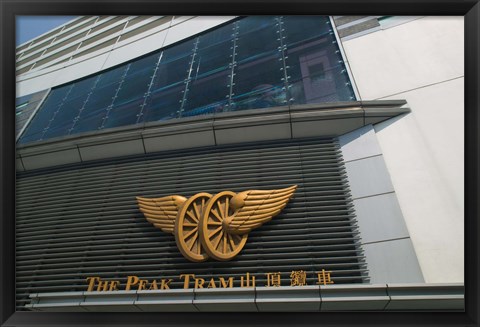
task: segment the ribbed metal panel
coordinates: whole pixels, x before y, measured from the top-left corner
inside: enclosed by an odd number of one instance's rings
[[[339,146],[333,139],[318,140],[290,141],[238,146],[229,146],[134,157],[115,161],[78,165],[39,172],[19,174],[17,179],[16,220],[16,237],[17,305],[19,309],[27,302],[29,293],[86,290],[85,277],[90,276],[124,280],[129,275],[136,275],[145,279],[174,278],[173,287],[182,287],[178,277],[182,273],[192,273],[204,278],[219,276],[234,276],[236,280],[247,272],[256,274],[258,285],[264,286],[266,272],[282,272],[282,285],[290,285],[290,273],[294,270],[306,270],[309,285],[316,284],[315,271],[331,270],[334,283],[361,283],[368,279],[362,253],[358,246],[358,234]],[[183,258],[176,246],[174,237],[159,230],[146,221],[136,203],[135,196],[156,197],[178,194],[188,197],[199,192],[217,193],[226,190],[237,192],[252,189],[277,189],[293,185],[298,184],[297,192],[282,213],[261,227],[252,231],[242,252],[230,262],[209,261],[201,263],[192,263]]]

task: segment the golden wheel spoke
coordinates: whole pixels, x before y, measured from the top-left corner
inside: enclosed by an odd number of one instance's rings
[[[193,205],[195,212],[197,218],[200,217],[200,214],[196,203],[194,201]]]
[[[220,216],[216,210],[217,209],[212,209],[211,211],[217,219],[221,222],[224,220],[220,217]]]
[[[183,236],[184,240],[185,240],[193,234],[198,230],[198,227],[195,228],[189,232],[183,235],[185,236]]]
[[[225,215],[222,208],[220,201],[217,201],[217,206],[220,212],[222,219],[226,218],[225,217]]]
[[[186,214],[192,219],[196,222],[198,223],[198,218],[189,211],[186,211]]]
[[[198,237],[198,233],[192,238],[191,242],[192,243],[188,245],[189,250],[192,251],[192,249]]]
[[[200,231],[203,211],[207,203],[212,196],[207,193],[199,193],[189,198],[182,206],[175,221],[174,234],[176,243],[178,248],[184,257],[190,261],[195,262],[201,262],[206,261],[209,257],[201,243],[202,241]]]
[[[226,233],[224,233],[223,238],[223,252],[225,255],[228,251],[227,250],[227,240],[228,234]]]
[[[210,239],[221,230],[222,230],[222,226],[218,227],[215,231],[214,229],[214,232],[209,235],[208,236],[209,240]]]
[[[217,250],[221,240],[222,240],[222,237],[224,232],[222,231],[221,231],[220,235],[217,241],[216,240],[216,245],[215,243],[213,247],[216,251]]]
[[[247,239],[247,235],[228,234],[224,229],[224,222],[233,218],[229,215],[233,210],[231,207],[231,198],[236,194],[231,191],[225,191],[215,195],[206,203],[202,213],[203,217],[200,221],[199,226],[202,232],[198,238],[201,239],[202,251],[204,251],[212,258],[219,261],[228,261],[235,257],[242,249]]]
[[[233,252],[235,249],[235,244],[233,240],[233,237],[229,234],[227,234],[230,242],[230,245]]]

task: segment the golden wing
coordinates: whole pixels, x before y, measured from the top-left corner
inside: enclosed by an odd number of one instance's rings
[[[144,214],[147,220],[155,226],[165,232],[173,234],[174,232],[175,219],[180,208],[187,199],[185,197],[177,195],[168,196],[159,198],[150,198],[136,197],[140,209]]]
[[[295,185],[284,189],[272,190],[251,190],[239,193],[232,197],[230,204],[234,212],[232,216],[228,218],[224,226],[225,230],[230,233],[237,234],[245,234],[271,220],[274,216],[278,215],[288,202],[298,186]]]

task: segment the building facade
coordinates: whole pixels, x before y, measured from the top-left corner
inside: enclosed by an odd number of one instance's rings
[[[17,309],[47,311],[207,311],[463,310],[463,17],[317,16],[261,16],[237,17],[175,16],[84,16],[67,23],[17,48],[17,201],[16,205]],[[161,231],[138,206],[137,197],[152,199],[175,195],[191,199],[203,191],[209,199],[219,200],[223,191],[232,191],[228,198],[248,190],[279,190],[296,185],[295,193],[277,216],[247,234],[210,231],[214,249],[200,262],[192,262],[184,252],[202,250],[207,239],[195,217],[179,229],[178,214],[174,232]],[[215,249],[232,254],[238,247],[241,234],[242,249],[226,261],[213,260]],[[187,249],[181,249],[183,236]]]

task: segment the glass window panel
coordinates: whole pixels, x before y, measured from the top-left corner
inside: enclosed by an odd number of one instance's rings
[[[252,21],[249,21],[247,25],[243,20],[239,21],[239,33],[236,50],[236,62],[242,62],[256,60],[262,57],[268,56],[279,53],[280,41],[279,43],[278,25],[273,18],[254,17],[253,21],[258,23],[261,27],[245,32],[244,29],[249,28]],[[263,21],[266,20],[267,24]]]
[[[308,42],[298,43],[294,46],[289,47],[287,53],[288,75],[291,77],[289,81],[291,83],[290,92],[294,104],[314,103],[343,101],[350,101],[355,99],[353,91],[348,81],[348,76],[338,47],[333,41],[333,36],[329,34],[308,40]]]
[[[249,16],[238,21],[239,33],[240,36],[245,34],[254,32],[262,30],[266,28],[270,28],[276,26],[277,22],[277,16]]]
[[[88,101],[80,114],[78,120],[75,124],[71,133],[71,134],[89,131],[96,130],[102,125],[103,119],[107,113],[107,109],[112,103],[116,92],[118,88],[118,82],[116,83],[112,83],[104,87],[96,88],[90,96]]]
[[[169,86],[180,83],[184,83],[188,76],[190,57],[184,57],[178,58],[176,60],[165,63],[161,62],[159,66],[151,89],[156,91]]]
[[[50,120],[52,119],[54,114],[62,103],[64,99],[67,95],[72,87],[72,85],[67,85],[51,91],[44,102],[41,107],[33,118],[20,140],[19,143],[25,143],[33,141],[40,140],[43,134],[44,129],[50,124]]]
[[[237,66],[235,70],[233,93],[234,107],[236,110],[268,107],[284,105],[285,103],[284,77],[282,55],[280,48],[279,34],[277,33],[279,29],[278,23],[275,17],[249,17],[238,22],[239,30],[239,36],[237,41],[236,56]]]
[[[248,93],[233,97],[233,101],[232,108],[235,110],[253,109],[274,107],[279,106],[285,105],[286,94],[283,84],[278,84],[274,85],[270,84],[259,84]]]
[[[218,28],[217,28],[199,36],[199,49],[200,49],[231,40],[233,36],[233,23],[231,23]]]
[[[160,54],[161,53],[155,53],[142,58],[135,61],[130,62],[129,74],[136,73],[144,71],[148,71],[153,70],[159,58]]]
[[[16,99],[15,117],[16,129],[16,137],[24,126],[27,121],[28,121],[40,102],[46,94],[47,91],[42,91],[17,98]]]
[[[145,113],[145,121],[151,121],[169,119],[177,117],[186,84],[186,80],[188,75],[192,52],[194,45],[193,41],[191,40],[185,44],[181,44],[177,50],[176,47],[168,49],[163,52],[161,61],[156,74],[146,106],[144,109]]]
[[[152,121],[165,120],[175,118],[177,118],[180,106],[180,102],[182,98],[185,86],[182,82],[181,84],[177,84],[167,88],[165,88],[160,91],[152,92],[148,100],[147,104],[145,108],[145,121]]]
[[[143,103],[143,98],[140,98],[120,105],[116,105],[109,113],[106,117],[106,120],[104,124],[104,128],[108,128],[136,124],[140,110],[141,106]]]
[[[191,77],[196,77],[215,72],[228,68],[232,61],[232,47],[233,45],[231,40],[224,42],[215,44],[205,48],[198,50],[195,58],[194,75]]]
[[[137,123],[141,107],[147,94],[160,54],[156,52],[156,54],[145,57],[140,60],[130,63],[130,65],[125,79],[121,85],[118,92],[112,108],[109,113],[104,125],[105,128]]]
[[[236,70],[234,90],[234,95],[235,109],[247,109],[269,107],[284,105],[286,99],[283,77],[284,79],[283,67],[280,54],[278,53],[269,57],[258,59],[255,61],[239,65]]]
[[[191,116],[224,111],[225,106],[228,102],[229,87],[228,86],[230,79],[229,75],[231,70],[224,70],[224,71],[199,79],[190,82],[187,96],[187,100],[184,106],[184,112],[182,112],[182,116]]]
[[[140,74],[136,74],[128,76],[122,84],[119,90],[117,97],[115,101],[115,105],[122,105],[131,101],[144,97],[148,89],[148,86],[151,80],[151,75]]]
[[[327,37],[322,37],[303,44],[294,47],[288,48],[286,62],[289,67],[287,71],[292,80],[298,80],[308,75],[311,68],[310,66],[319,66],[315,64],[321,63],[323,66],[323,70],[328,70],[340,64],[343,64],[341,54],[336,45],[332,43],[331,39]]]
[[[326,102],[349,101],[355,100],[353,90],[349,82],[348,75],[343,65],[338,65],[328,70],[309,72],[311,74],[300,80],[293,81],[290,90],[294,105],[295,104],[318,103]],[[316,69],[315,65],[310,67]]]
[[[69,129],[73,126],[73,122],[75,118],[86,101],[87,95],[85,94],[69,101],[65,101],[61,108],[58,111],[49,127],[44,136],[45,139],[69,134]]]
[[[97,78],[97,76],[93,76],[83,80],[77,81],[73,84],[73,87],[66,100],[66,101],[70,101],[78,97],[83,96],[88,93],[91,92]]]
[[[102,73],[97,83],[96,87],[97,89],[112,84],[118,85],[121,79],[125,72],[127,65],[123,65],[115,69],[107,71]]]
[[[163,120],[178,117],[182,108],[182,116],[198,115],[226,110],[230,97],[232,106],[227,110],[238,110],[286,105],[288,99],[293,98],[293,103],[312,103],[330,101],[349,101],[355,98],[328,16],[252,16],[235,21],[174,45],[164,50],[130,62],[116,68],[53,90],[26,130],[20,142],[27,142],[40,139],[45,132],[45,138],[67,134],[70,128],[73,133],[132,124],[137,122]],[[232,94],[229,96],[232,70],[233,74]]]
[[[166,64],[166,63],[185,57],[189,57],[193,54],[193,50],[195,46],[195,44],[196,38],[194,39],[188,40],[173,46],[163,51],[162,56],[161,62]]]
[[[133,100],[144,97],[152,78],[159,55],[160,54],[154,54],[156,55],[146,57],[138,61],[130,63],[125,79],[120,88],[115,104],[121,105]]]
[[[283,28],[283,35],[285,38],[285,44],[292,45],[298,45],[309,41],[313,38],[328,34],[332,31],[329,18],[326,16],[282,16]]]
[[[61,107],[56,112],[52,118],[53,118],[45,133],[44,138],[46,139],[63,135],[69,135],[69,129],[73,126],[73,122],[84,105],[88,98],[88,94],[91,92],[97,77],[94,76],[74,83],[72,88],[68,95],[64,100]]]

